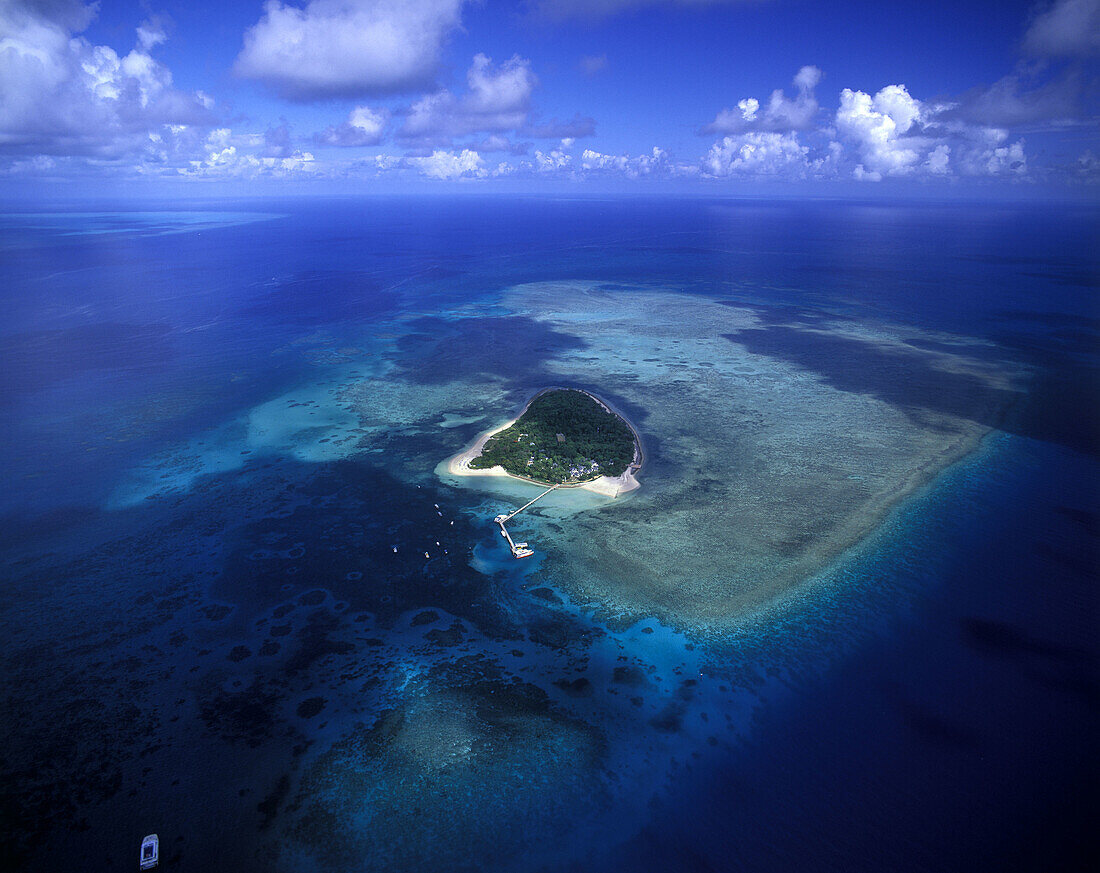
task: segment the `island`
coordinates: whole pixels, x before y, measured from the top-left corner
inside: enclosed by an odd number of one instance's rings
[[[542,392],[530,402],[522,415],[510,426],[492,436],[485,444],[479,456],[471,460],[470,468],[485,469],[499,466],[509,473],[547,484],[575,484],[604,475],[619,476],[635,461],[635,435],[622,419],[590,395],[580,390],[559,389]]]
[[[642,456],[640,441],[634,428],[605,402],[587,391],[564,388],[547,388],[535,394],[517,419],[481,435],[472,447],[448,461],[449,472],[454,475],[507,475],[540,484],[562,487],[580,487],[613,497],[639,487],[633,474],[640,468]]]

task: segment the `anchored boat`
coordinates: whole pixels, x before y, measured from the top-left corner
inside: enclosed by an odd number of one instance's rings
[[[140,870],[147,870],[157,867],[159,862],[159,838],[157,834],[151,834],[144,837],[141,845],[140,858]]]

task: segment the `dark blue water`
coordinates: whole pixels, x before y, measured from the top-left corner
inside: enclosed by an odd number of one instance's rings
[[[951,472],[943,492],[914,507],[909,522],[932,534],[917,549],[905,541],[856,563],[851,572],[876,581],[889,574],[906,576],[911,597],[890,631],[863,645],[826,677],[764,713],[753,740],[732,756],[704,762],[661,800],[655,820],[615,861],[615,869],[658,869],[665,863],[690,869],[929,870],[983,870],[1092,869],[1097,845],[1092,823],[1096,807],[1098,702],[1095,661],[1097,534],[1094,517],[1080,513],[1098,493],[1095,473],[1079,478],[1070,472],[1075,460],[1063,449],[1031,442],[1014,459],[1014,468],[990,470],[975,462]],[[845,606],[844,621],[869,620],[859,606]],[[940,554],[926,554],[928,541],[938,544]]]
[[[200,213],[9,214],[0,221],[5,321],[0,335],[3,609],[2,866],[13,869],[125,870],[145,833],[158,831],[168,869],[1036,870],[1085,868],[1095,854],[1100,689],[1096,573],[1100,551],[1098,215],[1075,208],[668,201],[557,201],[463,198],[234,204]],[[750,307],[761,315],[750,350],[802,368],[844,391],[961,414],[971,386],[860,358],[858,347],[788,325],[894,322],[969,340],[974,357],[1027,369],[1027,392],[978,451],[903,506],[869,542],[834,568],[831,583],[741,630],[694,640],[667,629],[630,635],[562,602],[549,587],[525,590],[524,568],[478,562],[496,546],[478,494],[440,484],[432,468],[480,428],[446,430],[394,414],[393,433],[341,430],[362,450],[328,454],[331,423],[277,444],[234,437],[272,400],[305,416],[356,377],[429,390],[495,378],[518,400],[575,341],[500,312],[498,292],[514,284],[565,279],[670,288]],[[651,663],[650,685],[576,685],[577,663],[600,663],[615,648]],[[651,696],[678,685],[667,719],[632,719],[625,695]],[[220,440],[235,453],[180,480],[180,460]],[[186,484],[126,500],[138,475]]]

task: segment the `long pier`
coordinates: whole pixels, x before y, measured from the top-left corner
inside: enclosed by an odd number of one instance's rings
[[[560,486],[553,485],[511,513],[498,515],[494,520],[500,527],[502,536],[507,540],[512,554],[516,559],[528,557],[534,554],[533,550],[529,548],[527,542],[515,543],[506,529],[505,524],[544,496]]]

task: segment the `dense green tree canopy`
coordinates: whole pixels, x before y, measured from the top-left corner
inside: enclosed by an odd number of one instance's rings
[[[489,439],[480,455],[469,463],[472,468],[488,468],[499,465],[508,472],[551,484],[560,484],[590,480],[602,475],[617,476],[624,472],[634,459],[635,443],[633,432],[620,417],[608,411],[587,394],[577,390],[555,389],[538,395],[513,425]]]

